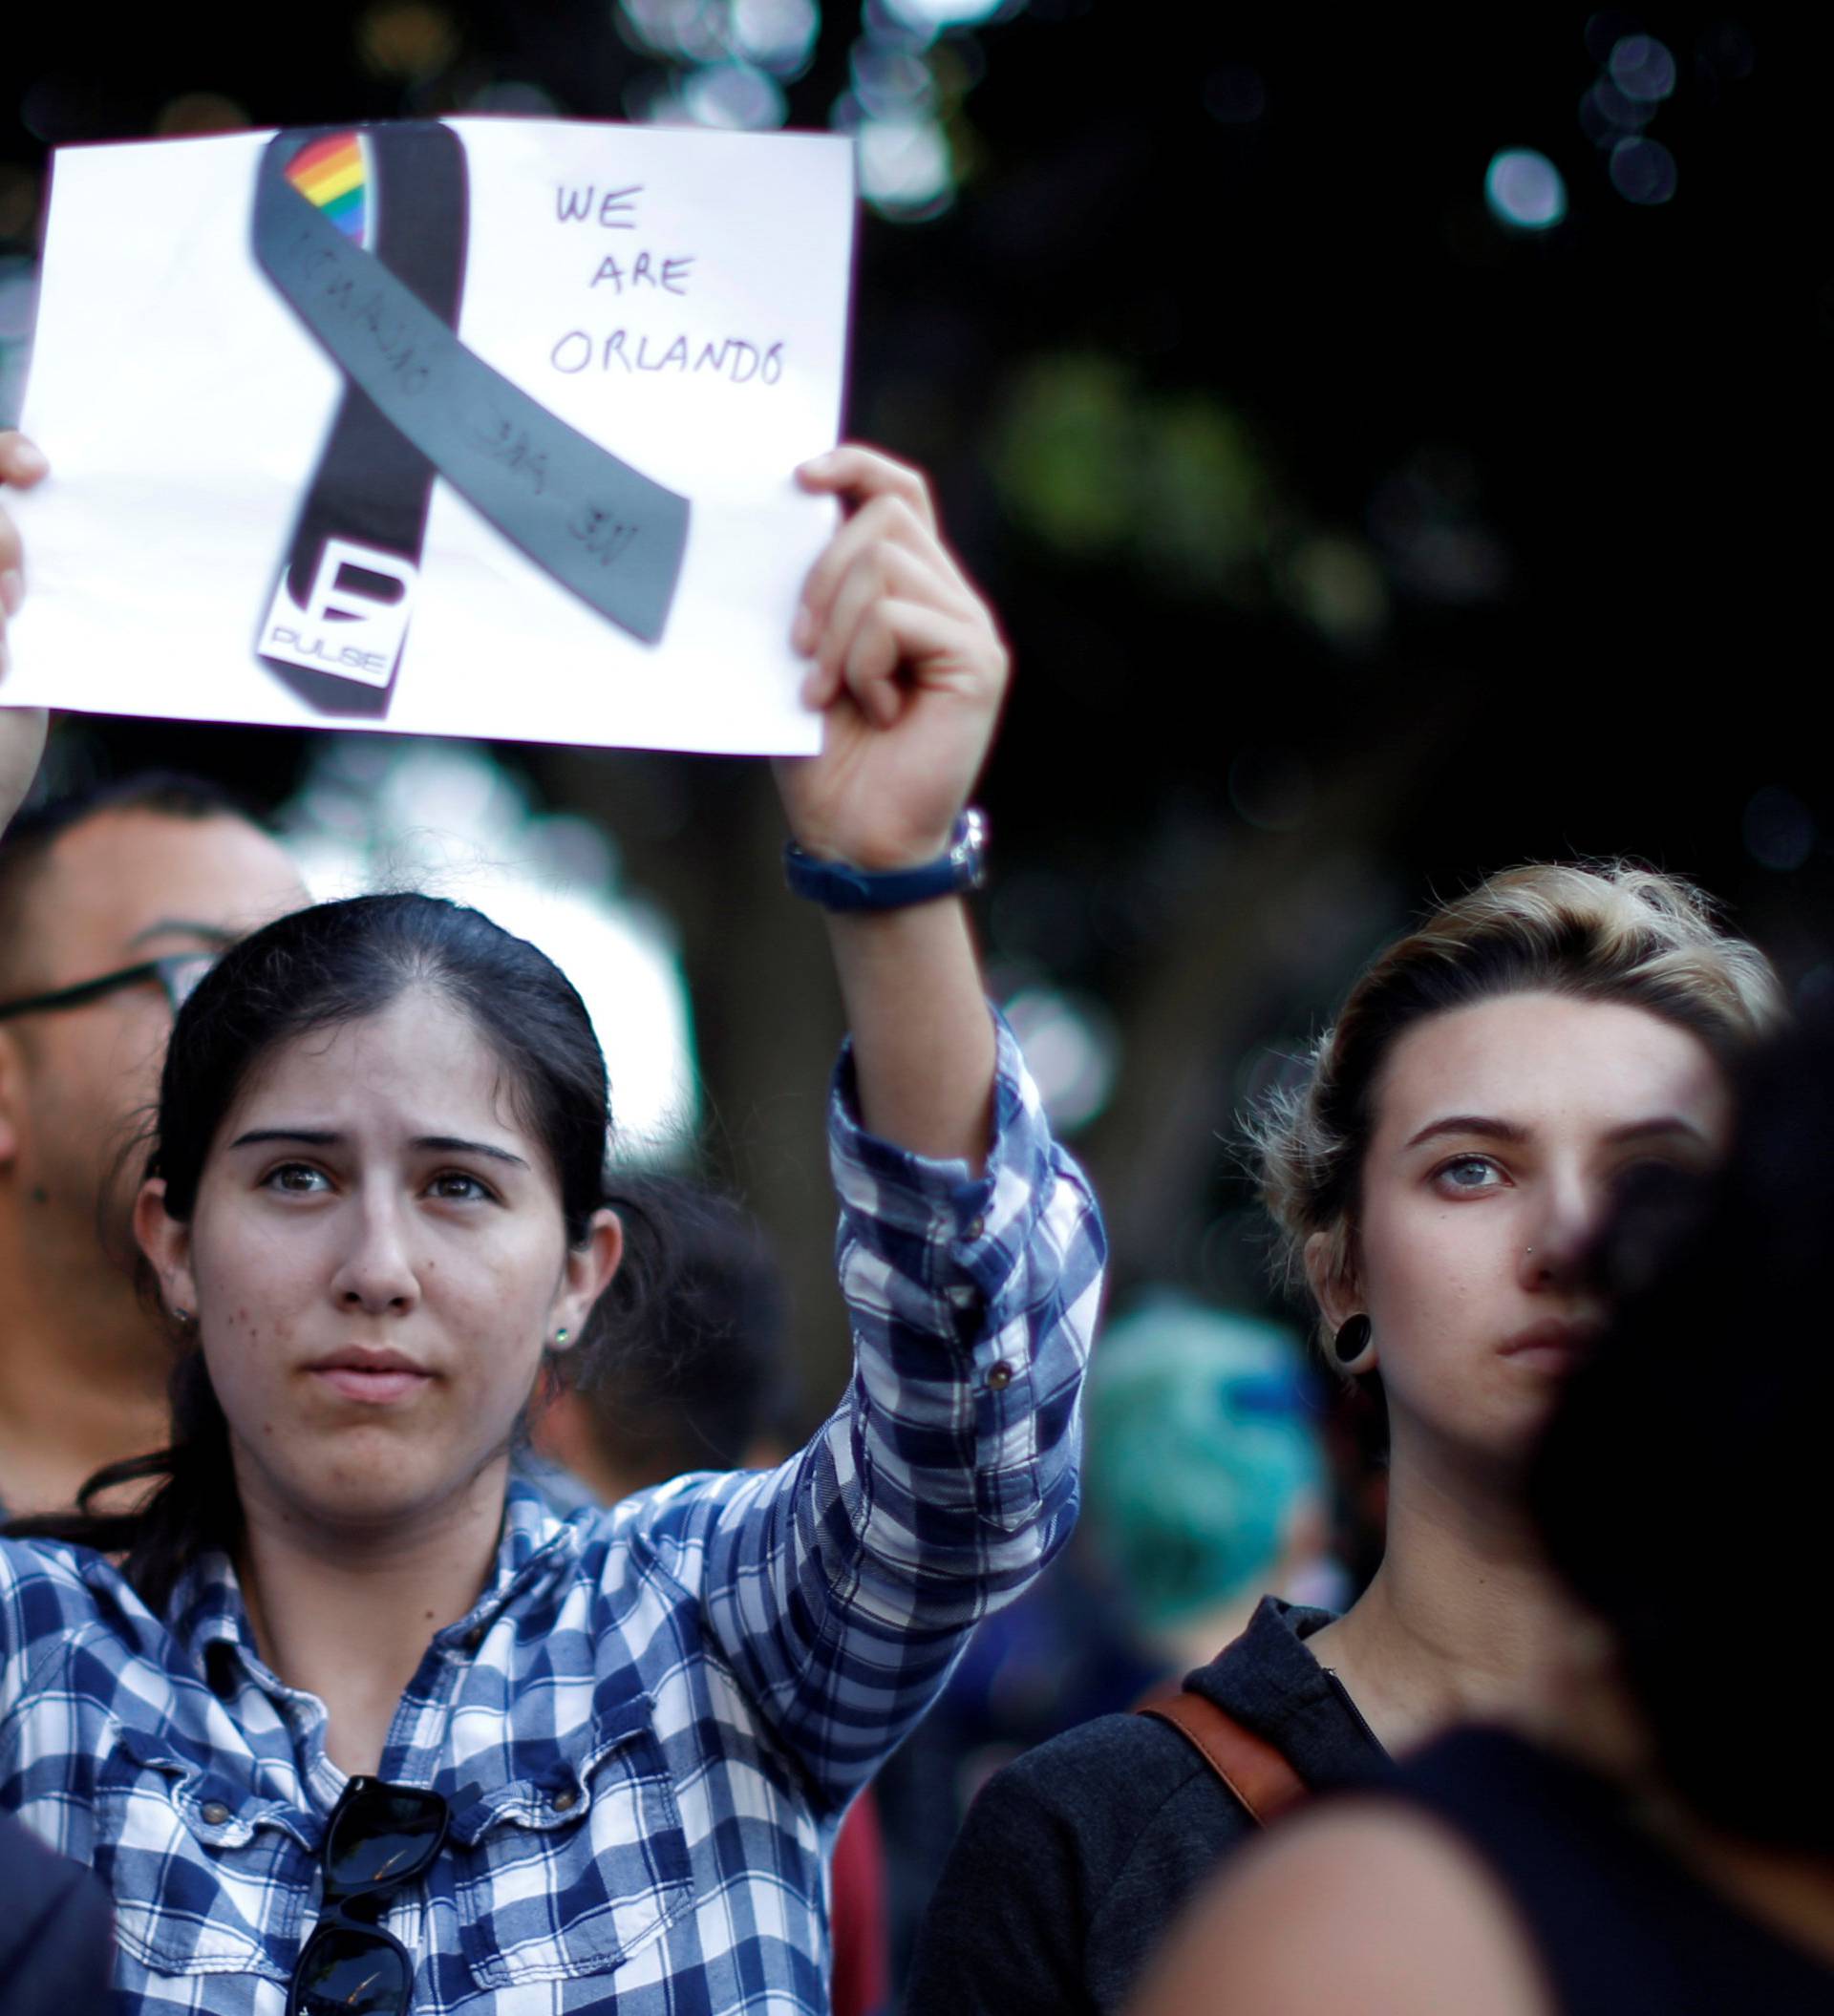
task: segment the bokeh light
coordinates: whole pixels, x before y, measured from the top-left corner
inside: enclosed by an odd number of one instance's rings
[[[450,64],[458,48],[458,32],[449,13],[424,0],[379,0],[360,16],[354,29],[357,50],[363,67],[376,76],[414,82],[433,75]]]
[[[1492,158],[1484,178],[1485,200],[1493,215],[1507,226],[1524,231],[1541,231],[1558,224],[1567,214],[1567,200],[1565,182],[1556,165],[1545,155],[1534,149],[1519,147],[1501,150]]]
[[[1580,124],[1593,144],[1608,147],[1626,135],[1640,131],[1653,117],[1657,108],[1653,102],[1634,99],[1619,90],[1609,77],[1600,77],[1590,86],[1580,102]]]
[[[1386,583],[1375,558],[1361,541],[1342,533],[1321,533],[1305,539],[1296,545],[1282,575],[1287,600],[1309,624],[1334,644],[1353,652],[1372,646],[1386,626],[1389,611]]]
[[[1610,174],[1613,186],[1626,200],[1645,206],[1665,203],[1674,196],[1677,183],[1677,170],[1674,156],[1661,142],[1646,137],[1620,139],[1612,149],[1610,159]]]
[[[1631,99],[1652,105],[1672,95],[1677,78],[1674,55],[1664,44],[1651,35],[1638,33],[1620,38],[1612,48],[1607,66],[1617,88]]]
[[[688,121],[698,125],[730,130],[768,130],[782,126],[786,113],[785,99],[776,80],[764,72],[748,64],[730,62],[700,67],[685,79],[680,90],[680,104]]]
[[[856,131],[862,194],[883,212],[919,216],[934,215],[949,200],[952,182],[952,164],[947,137],[934,119],[915,115],[896,115],[864,119]]]
[[[661,59],[662,67],[635,77],[625,92],[626,111],[633,117],[655,123],[684,123],[729,130],[770,130],[782,126],[788,114],[781,85],[801,75],[811,60],[821,20],[818,0],[620,0],[614,17],[623,39],[635,50]]]
[[[734,53],[779,77],[796,77],[808,64],[819,32],[821,16],[814,0],[733,0],[730,33]]]
[[[1000,14],[1020,11],[1008,0],[877,0],[890,20],[921,35],[930,35],[947,30],[982,24]]]
[[[1003,1009],[1013,1030],[1053,1127],[1067,1136],[1087,1124],[1105,1107],[1115,1082],[1120,1048],[1113,1022],[1096,1002],[1044,986],[1031,986],[1011,996]]]
[[[246,130],[252,123],[245,107],[218,92],[195,91],[179,95],[162,107],[153,124],[154,135],[163,138],[188,137]]]
[[[1762,866],[1777,872],[1789,872],[1803,866],[1814,850],[1818,834],[1812,812],[1795,794],[1781,786],[1771,785],[1759,789],[1748,801],[1743,817],[1743,837],[1748,853]]]

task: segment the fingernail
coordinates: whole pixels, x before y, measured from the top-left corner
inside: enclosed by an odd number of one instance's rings
[[[814,642],[815,630],[813,615],[804,604],[800,606],[794,621],[791,635],[792,647],[800,654],[808,654]]]
[[[21,441],[15,446],[14,453],[15,467],[22,477],[29,479],[39,477],[48,473],[50,465],[46,456],[36,446],[28,441]]]
[[[25,592],[25,585],[22,574],[17,569],[9,569],[0,573],[0,605],[9,617],[17,615],[22,605]]]

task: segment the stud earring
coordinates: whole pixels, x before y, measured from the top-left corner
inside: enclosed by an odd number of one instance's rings
[[[174,1305],[171,1312],[175,1321],[181,1326],[189,1326],[194,1320],[193,1313],[189,1309]]]
[[[1347,1366],[1362,1355],[1370,1344],[1373,1331],[1372,1321],[1366,1313],[1358,1313],[1348,1319],[1335,1332],[1333,1342],[1333,1349],[1340,1365]]]
[[[565,1348],[570,1336],[570,1329],[566,1326],[559,1326],[556,1331],[552,1348],[558,1350]]]

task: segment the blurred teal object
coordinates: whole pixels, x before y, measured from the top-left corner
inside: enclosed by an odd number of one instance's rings
[[[1173,1625],[1262,1586],[1282,1557],[1296,1509],[1327,1489],[1303,1348],[1295,1334],[1272,1323],[1212,1307],[1182,1294],[1151,1294],[1108,1327],[1098,1350],[1088,1388],[1084,1530],[1148,1630]]]

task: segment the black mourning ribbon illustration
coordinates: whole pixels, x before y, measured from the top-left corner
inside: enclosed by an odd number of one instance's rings
[[[418,121],[361,128],[288,130],[267,143],[257,178],[252,244],[258,265],[345,376],[345,393],[318,461],[258,647],[262,659],[321,711],[385,714],[417,575],[434,477],[440,477],[545,572],[631,635],[650,645],[662,639],[679,578],[690,520],[690,500],[649,478],[563,421],[465,347],[456,333],[467,240],[465,164],[458,137],[439,122]],[[362,139],[368,250],[288,178],[288,165],[307,148]]]

